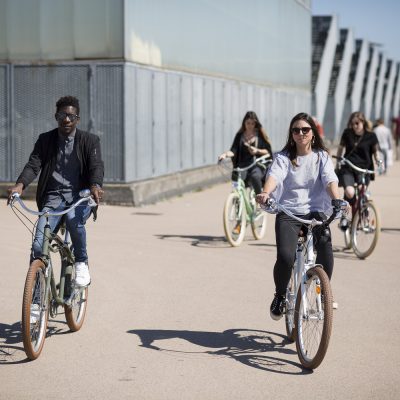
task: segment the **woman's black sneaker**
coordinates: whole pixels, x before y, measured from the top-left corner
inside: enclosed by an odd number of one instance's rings
[[[275,293],[274,298],[271,304],[270,308],[270,312],[271,318],[275,320],[279,320],[283,316],[285,303],[285,296],[281,295],[279,295]]]

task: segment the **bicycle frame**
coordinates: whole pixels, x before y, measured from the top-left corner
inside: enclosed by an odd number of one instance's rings
[[[296,300],[299,287],[301,288],[301,292],[303,309],[303,314],[307,316],[307,300],[305,294],[305,284],[307,280],[307,271],[312,267],[316,266],[315,262],[314,245],[312,229],[317,225],[320,225],[319,221],[312,220],[310,225],[308,225],[306,238],[300,237],[298,238],[294,268],[294,288],[295,298]],[[317,301],[319,314],[322,310],[321,303],[321,297],[318,295]]]
[[[246,218],[248,223],[254,218],[255,200],[253,204],[249,195],[254,195],[254,189],[251,187],[249,187],[249,192],[248,192],[244,181],[241,176],[241,173],[248,170],[254,166],[258,163],[263,162],[267,165],[269,164],[268,159],[269,156],[263,156],[258,158],[250,165],[244,168],[236,168],[232,169],[238,173],[238,180],[232,182],[232,186],[234,191],[236,191],[239,195],[241,200],[240,203],[240,207],[243,207],[243,203],[246,210]]]
[[[48,215],[44,231],[44,237],[42,249],[42,259],[46,267],[45,275],[46,277],[46,283],[45,292],[47,297],[51,292],[51,296],[57,305],[69,304],[74,293],[70,293],[69,298],[64,300],[64,295],[66,287],[66,277],[72,275],[72,267],[74,264],[74,256],[69,247],[69,232],[66,230],[64,242],[57,234],[51,232],[50,226],[48,222]],[[57,292],[53,267],[51,262],[50,251],[55,253],[60,252],[62,261],[60,275],[59,288]],[[55,242],[52,246],[51,241]]]
[[[38,358],[42,351],[46,335],[48,316],[54,317],[58,314],[57,310],[58,306],[63,306],[65,318],[68,326],[72,332],[78,331],[82,326],[86,312],[88,291],[87,286],[82,287],[75,284],[73,278],[75,274],[74,265],[75,258],[70,247],[70,235],[66,229],[64,240],[50,229],[49,216],[61,217],[75,208],[83,202],[87,202],[89,206],[93,207],[97,204],[90,196],[90,190],[82,190],[80,194],[81,199],[63,211],[56,211],[48,210],[39,212],[29,209],[20,198],[18,193],[14,193],[9,202],[12,208],[17,200],[23,209],[31,214],[44,218],[43,238],[40,258],[36,258],[30,262],[25,282],[22,306],[22,336],[25,353],[29,359],[34,360]],[[55,273],[55,259],[61,259],[60,282],[56,286]],[[53,258],[50,253],[57,253]],[[37,226],[36,229],[42,229]]]
[[[368,187],[366,183],[365,175],[363,173],[361,180],[361,184],[355,184],[355,195],[356,201],[353,203],[352,208],[352,215],[355,215],[356,212],[361,209],[366,201],[368,201]]]
[[[237,192],[239,194],[240,198],[240,212],[243,207],[245,207],[246,213],[246,220],[249,222],[253,216],[254,207],[251,203],[250,196],[249,198],[250,191],[248,192],[243,179],[239,176],[237,181],[233,181],[232,183],[233,191]],[[251,192],[254,188],[250,188]]]
[[[344,157],[338,157],[334,156],[332,157],[338,159],[340,164],[346,164],[350,166],[353,170],[361,174],[361,183],[354,183],[355,193],[355,197],[356,201],[352,205],[352,215],[354,216],[356,211],[362,207],[365,200],[367,196],[367,190],[368,188],[366,182],[366,176],[371,175],[375,173],[375,171],[360,168],[355,165]]]
[[[81,197],[75,204],[66,210],[59,212],[37,212],[28,208],[23,202],[18,194],[14,194],[13,201],[18,201],[22,208],[34,215],[46,217],[46,222],[44,227],[44,231],[42,249],[42,260],[45,266],[45,275],[46,279],[45,288],[45,294],[47,299],[51,292],[52,299],[58,305],[70,304],[74,296],[85,288],[73,290],[68,299],[64,299],[66,278],[72,274],[72,270],[74,263],[74,256],[69,246],[70,235],[66,229],[65,233],[65,237],[63,241],[56,233],[51,232],[51,228],[49,224],[49,216],[60,216],[64,215],[84,202],[88,202],[88,205],[92,207],[96,205],[94,201],[90,196],[90,191],[85,190],[80,193]],[[62,259],[58,294],[55,280],[53,267],[51,263],[50,252],[56,253],[60,252]],[[54,240],[54,244],[50,243]]]

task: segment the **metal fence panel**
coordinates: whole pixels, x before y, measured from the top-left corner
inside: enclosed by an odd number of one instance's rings
[[[18,176],[27,161],[39,134],[58,127],[54,118],[56,101],[61,97],[67,95],[76,96],[80,102],[81,114],[80,128],[85,130],[89,129],[89,94],[88,65],[56,66],[45,66],[15,65],[13,69],[13,125],[12,130],[15,161],[14,179]]]
[[[165,72],[153,72],[153,128],[152,132],[153,136],[153,174],[157,176],[166,174],[168,173],[167,154],[167,114],[166,116],[167,109],[166,80],[166,76]]]
[[[166,151],[168,159],[168,171],[172,173],[180,170],[182,166],[181,165],[181,123],[180,98],[181,90],[181,77],[177,74],[169,73],[166,78],[167,80],[167,101],[166,105],[167,121],[167,136],[168,138]]]
[[[201,78],[193,77],[193,136],[194,140],[193,145],[193,156],[192,167],[198,167],[204,165],[204,130],[203,126],[204,118],[204,106],[203,99],[204,95],[203,92],[204,80]]]
[[[136,100],[136,76],[137,68],[130,64],[125,64],[124,83],[124,106],[123,110],[124,114],[124,124],[123,131],[120,133],[124,135],[124,143],[123,154],[125,162],[124,165],[124,181],[131,182],[135,180],[137,175],[137,169],[136,164],[137,160],[136,153]]]
[[[214,135],[215,137],[214,120],[213,116],[214,114],[215,104],[214,87],[215,81],[207,78],[204,82],[203,110],[204,108],[203,123],[204,132],[203,135],[204,147],[203,160],[202,160],[204,164],[212,164],[216,161],[215,155],[214,142],[215,144]]]
[[[240,129],[244,114],[242,116],[242,111],[240,102],[241,94],[241,89],[240,85],[236,83],[232,83],[232,90],[231,95],[232,97],[230,115],[230,119],[231,123],[230,128],[231,143],[235,135],[238,131]]]
[[[224,144],[224,120],[223,105],[224,83],[220,80],[215,80],[214,85],[214,100],[213,105],[214,125],[214,152],[213,154],[215,163],[218,155],[225,151]]]
[[[94,133],[98,135],[101,141],[102,155],[108,182],[118,182],[124,180],[124,153],[123,149],[124,145],[123,139],[124,135],[123,131],[124,127],[123,121],[124,115],[124,105],[123,88],[124,82],[123,65],[99,65],[96,67],[95,90]]]
[[[181,144],[181,157],[182,161],[181,164],[183,170],[193,167],[193,98],[192,81],[192,77],[183,74],[181,82],[181,132],[182,132],[181,139],[182,139]]]
[[[152,154],[152,148],[153,144],[152,139],[152,126],[153,122],[152,117],[152,71],[144,68],[138,68],[136,76],[136,114],[136,139],[137,179],[144,179],[153,176],[153,172],[152,167],[153,163]]]
[[[8,130],[9,120],[8,114],[7,77],[7,66],[3,65],[0,68],[0,180],[9,180],[11,179],[9,166],[11,165],[11,160],[9,148],[9,134]]]

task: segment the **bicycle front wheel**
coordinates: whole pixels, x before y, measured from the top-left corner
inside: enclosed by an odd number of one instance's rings
[[[296,327],[296,345],[297,351],[301,364],[308,369],[313,369],[319,366],[324,358],[328,348],[332,328],[333,310],[332,306],[333,298],[329,278],[320,266],[316,266],[307,271],[307,280],[305,284],[305,292],[303,298],[301,292],[301,286],[299,289],[297,298],[295,311]]]
[[[229,243],[234,247],[239,246],[243,240],[245,235],[246,227],[246,214],[244,205],[241,201],[240,195],[236,192],[232,192],[228,197],[225,203],[223,214],[223,220],[225,235]]]
[[[34,260],[29,267],[25,283],[22,308],[22,336],[25,353],[30,360],[34,360],[39,357],[43,347],[46,335],[49,309],[49,303],[45,295],[45,288],[46,284],[45,273],[45,264],[40,260]]]
[[[71,289],[71,294],[68,303],[64,303],[64,308],[67,324],[71,331],[74,332],[78,331],[82,326],[85,318],[87,307],[88,291],[88,287],[81,288],[75,287],[73,283],[75,280],[75,268],[73,268],[73,272],[71,278],[67,284],[72,286]]]
[[[290,342],[294,342],[296,337],[295,330],[295,317],[294,319],[295,311],[295,304],[296,300],[294,282],[294,269],[292,268],[291,278],[290,279],[289,284],[286,291],[286,303],[285,322],[287,335]]]
[[[345,247],[344,247],[346,250],[351,249],[351,230],[349,226],[344,232],[344,239]]]
[[[259,240],[263,238],[265,234],[267,226],[267,214],[260,209],[255,208],[254,215],[251,222],[251,226],[253,235],[256,240]]]
[[[355,213],[351,227],[351,236],[353,249],[358,258],[364,259],[372,253],[376,246],[380,232],[380,220],[378,212],[373,202],[372,201],[368,201]]]

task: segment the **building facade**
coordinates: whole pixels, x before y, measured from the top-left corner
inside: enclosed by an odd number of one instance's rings
[[[399,77],[400,67],[399,61],[388,59],[384,51],[384,46],[369,42],[355,37],[355,33],[348,29],[339,29],[337,16],[313,16],[312,101],[312,111],[323,124],[326,137],[333,142],[337,142],[348,121],[350,114],[355,111],[362,111],[368,119],[373,122],[379,118],[383,118],[387,126],[391,126],[391,119],[400,115],[399,102],[400,81]]]
[[[247,110],[254,110],[270,135],[275,151],[286,141],[288,122],[298,110],[310,112],[311,14],[309,1],[290,0],[208,1],[188,2],[184,0],[156,0],[149,2],[138,0],[38,0],[31,2],[20,0],[1,0],[0,5],[0,149],[1,158],[0,181],[13,181],[23,166],[39,133],[54,128],[55,101],[66,94],[77,96],[81,103],[81,127],[100,136],[105,160],[105,181],[109,184],[130,184],[215,165],[218,155],[229,148]],[[287,20],[296,20],[296,24],[287,23]],[[294,27],[302,25],[300,32]]]

